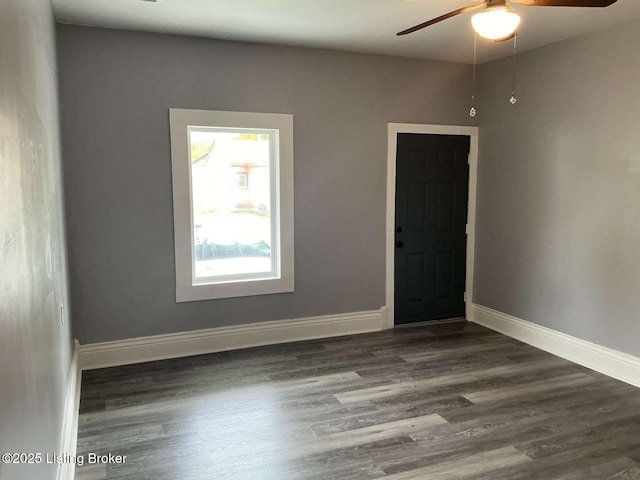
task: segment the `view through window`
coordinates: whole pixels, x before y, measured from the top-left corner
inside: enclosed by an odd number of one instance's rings
[[[189,141],[191,164],[191,175],[193,234],[194,283],[230,280],[245,276],[257,277],[277,274],[273,248],[275,244],[273,219],[274,215],[271,186],[274,166],[272,162],[274,148],[277,143],[277,132],[266,130],[229,129],[189,127]]]

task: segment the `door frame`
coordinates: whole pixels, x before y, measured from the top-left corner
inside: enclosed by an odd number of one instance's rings
[[[443,135],[460,135],[470,137],[468,209],[468,220],[465,287],[466,291],[465,306],[466,317],[469,318],[473,295],[473,284],[476,220],[477,167],[478,159],[479,127],[398,123],[388,123],[387,181],[386,202],[386,270],[385,293],[386,300],[383,318],[383,329],[392,329],[395,325],[394,313],[395,277],[395,239],[396,175],[397,139],[398,134],[405,133]]]

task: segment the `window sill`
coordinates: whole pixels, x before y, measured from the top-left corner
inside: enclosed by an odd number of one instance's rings
[[[262,295],[280,293],[288,293],[294,291],[294,280],[292,276],[288,278],[266,279],[251,281],[232,282],[211,284],[189,285],[176,285],[176,303],[186,302],[238,297]]]

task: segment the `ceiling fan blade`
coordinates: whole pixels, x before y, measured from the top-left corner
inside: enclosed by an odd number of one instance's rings
[[[453,17],[463,13],[484,7],[484,3],[479,5],[472,5],[464,7],[458,9],[425,22],[400,32],[396,34],[399,36],[406,35],[422,29]]]
[[[618,0],[510,0],[514,3],[517,3],[529,6],[546,6],[569,7],[607,7],[615,3]]]

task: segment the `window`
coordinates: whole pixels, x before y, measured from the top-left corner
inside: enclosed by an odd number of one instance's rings
[[[238,188],[243,189],[247,189],[248,187],[248,173],[247,173],[242,172],[237,174],[237,182]]]
[[[170,109],[176,264],[176,298],[178,302],[285,292],[293,291],[293,115]]]

